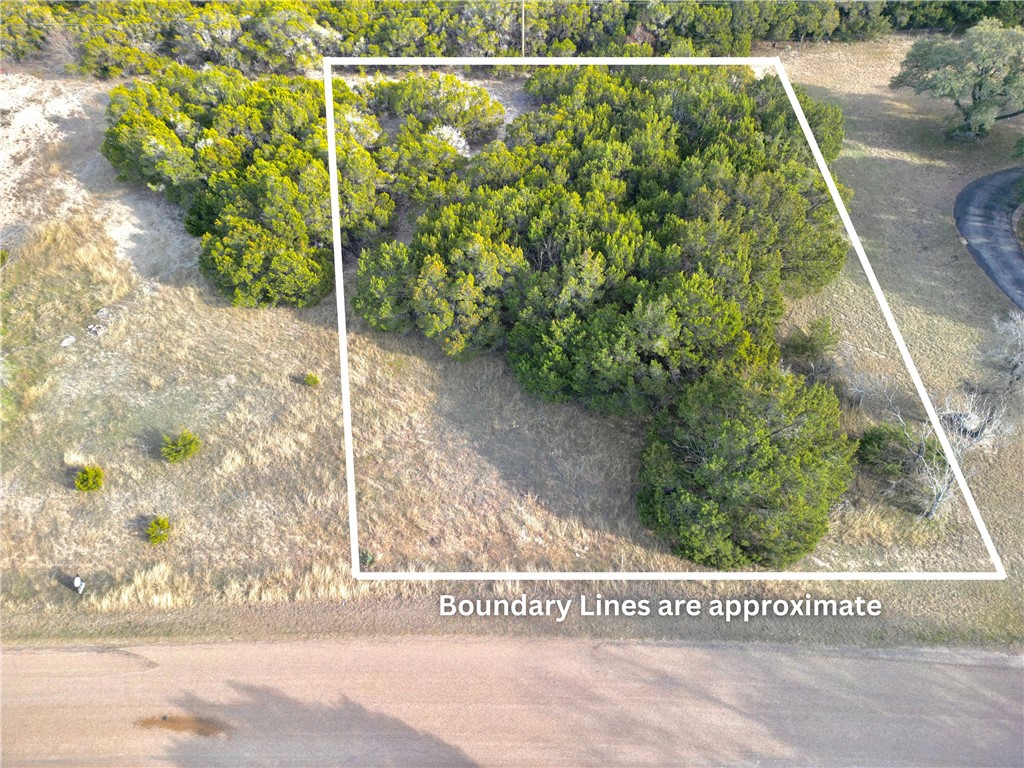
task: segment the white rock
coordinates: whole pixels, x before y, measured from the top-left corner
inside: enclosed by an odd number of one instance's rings
[[[461,132],[457,129],[448,125],[439,125],[430,130],[430,134],[446,142],[454,148],[459,154],[467,157],[471,154],[468,142]]]
[[[62,340],[60,344],[61,348],[65,348],[75,343],[76,339],[74,335],[69,335]]]

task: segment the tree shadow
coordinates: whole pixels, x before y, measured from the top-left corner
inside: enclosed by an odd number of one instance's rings
[[[815,101],[837,105],[843,110],[846,139],[865,143],[877,148],[899,151],[907,149],[912,138],[915,149],[930,155],[938,153],[954,157],[957,143],[945,141],[946,111],[944,103],[913,94],[909,90],[856,93],[837,92],[824,86],[804,85],[804,89]]]
[[[173,734],[166,756],[172,764],[180,766],[281,766],[285,765],[382,767],[389,766],[476,766],[464,751],[430,734],[415,729],[394,717],[371,710],[344,696],[332,704],[303,702],[271,687],[228,682],[233,695],[227,703],[209,701],[193,695],[182,696],[171,711],[154,712],[136,721],[134,726]]]
[[[77,490],[75,482],[78,475],[84,468],[84,463],[78,463],[70,464],[62,460],[61,464],[60,483],[64,488],[73,491]]]
[[[574,531],[586,530],[601,539],[609,535],[621,536],[639,545],[639,551],[669,554],[669,548],[642,525],[635,510],[640,455],[644,440],[644,425],[638,420],[596,414],[577,403],[553,403],[525,393],[500,351],[464,360],[449,358],[435,342],[415,332],[404,334],[373,331],[360,318],[351,318],[350,361],[355,364],[352,387],[353,438],[356,446],[357,490],[373,503],[360,506],[360,515],[369,521],[381,503],[379,514],[392,515],[398,497],[392,492],[379,493],[378,486],[398,491],[409,478],[432,488],[430,503],[473,516],[492,518],[505,534],[493,528],[481,535],[495,536],[493,542],[511,542],[526,523],[537,524],[536,512],[549,517],[540,538],[555,536],[562,541],[561,550],[541,556],[542,543],[530,540],[516,544],[512,556],[524,563],[535,557],[577,557],[571,563],[582,568],[595,568]],[[401,420],[426,441],[426,448],[406,441],[404,434],[392,434],[379,416],[384,403],[406,401],[409,415]],[[429,559],[447,536],[444,522],[428,513],[422,517],[423,556]],[[433,566],[447,571],[480,568],[479,553],[466,551],[459,562],[430,560]],[[379,370],[394,364],[393,369],[364,386],[362,372],[369,368]],[[360,455],[360,446],[381,443],[382,453]],[[360,476],[372,476],[372,486],[360,483]],[[695,568],[680,560],[680,569]]]
[[[59,585],[77,594],[74,585],[74,575],[65,572],[62,568],[55,566],[50,571],[51,578]]]
[[[601,734],[601,739],[579,739],[570,757],[566,746],[552,740],[550,758],[554,765],[567,757],[575,765],[643,764],[648,765],[951,765],[971,766],[1018,765],[1024,755],[1019,729],[1024,725],[1018,682],[1006,682],[1007,674],[1019,679],[1021,670],[983,664],[958,666],[941,657],[877,654],[837,654],[734,645],[715,648],[618,645],[611,642],[593,650],[590,668],[603,670],[599,677],[554,672],[548,686],[572,694],[578,705],[565,714],[559,729],[578,734]],[[641,712],[622,703],[642,699],[660,703]]]
[[[140,515],[132,516],[126,523],[126,527],[129,533],[136,539],[149,545],[150,543],[148,528],[153,519],[153,515]]]
[[[138,436],[138,444],[142,449],[143,453],[149,458],[158,461],[163,461],[162,449],[164,445],[164,437],[165,431],[154,427],[147,427],[141,431]]]

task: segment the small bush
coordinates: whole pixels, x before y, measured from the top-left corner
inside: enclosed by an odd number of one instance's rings
[[[104,473],[101,467],[94,465],[87,465],[80,470],[75,477],[74,484],[77,490],[89,492],[98,490],[102,487],[104,480]]]
[[[170,527],[169,519],[165,516],[156,516],[150,523],[146,530],[149,542],[153,547],[167,541],[169,537]]]
[[[912,456],[912,449],[909,437],[900,428],[890,424],[883,424],[867,427],[859,441],[856,456],[859,464],[880,476],[892,479],[900,477],[905,471],[907,462]]]
[[[929,435],[923,439],[906,433],[902,428],[893,424],[881,424],[867,428],[860,439],[856,454],[858,463],[872,472],[887,479],[897,479],[911,474],[923,466],[940,470],[945,469],[946,461],[940,444],[934,435]]]
[[[178,463],[186,460],[195,454],[201,448],[201,440],[189,430],[183,430],[176,438],[168,435],[163,436],[164,445],[161,450],[162,455],[169,463]]]
[[[359,560],[361,568],[367,569],[372,567],[376,562],[377,558],[375,554],[367,550],[361,549],[359,551]]]
[[[320,378],[317,373],[309,372],[304,376],[304,381],[305,385],[312,387],[317,387],[320,383]]]
[[[839,333],[832,325],[830,317],[821,317],[810,322],[807,331],[797,330],[787,339],[783,346],[792,356],[803,358],[813,358],[830,355],[835,351],[839,341]]]

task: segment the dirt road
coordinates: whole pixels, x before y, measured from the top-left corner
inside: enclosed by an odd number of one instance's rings
[[[978,179],[967,186],[957,197],[954,210],[957,226],[973,257],[994,282],[1020,309],[1024,309],[1024,250],[1014,234],[1011,220],[1019,202],[1014,190],[1024,177],[1024,165]]]
[[[3,765],[346,766],[774,765],[1017,766],[1024,764],[1021,661],[995,654],[829,652],[760,646],[713,646],[537,640],[409,638],[273,644],[169,645],[114,649],[7,650],[3,658]]]

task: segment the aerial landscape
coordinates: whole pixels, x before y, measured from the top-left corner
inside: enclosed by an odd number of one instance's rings
[[[1021,649],[1024,648],[1024,2],[4,2],[0,21],[1,609],[3,611],[3,757],[13,765],[1015,765],[1021,761]],[[871,746],[786,729],[744,691],[721,685],[730,668],[799,699],[804,718],[879,717],[915,704],[887,701],[874,715],[830,695],[850,676],[866,700],[893,695],[887,669],[921,704],[916,738],[901,741],[883,720],[859,725],[887,733]],[[566,718],[547,730],[523,711],[494,732],[469,730],[460,708],[501,689],[494,706],[571,706],[548,689],[552,675],[595,701],[586,722]],[[694,693],[661,713],[641,748],[629,727],[602,723],[616,705],[642,724],[645,699],[693,680]],[[70,710],[82,715],[65,740],[52,740],[62,718],[47,680],[132,680],[129,698],[67,681]],[[530,65],[354,63],[360,57],[536,57]],[[716,738],[684,724],[709,696],[724,708],[707,725]],[[977,739],[957,741],[940,724],[966,717]],[[609,738],[579,752],[567,735],[580,728]],[[500,659],[519,659],[526,675],[513,685]],[[545,574],[619,574],[598,580],[546,579]],[[635,690],[626,681],[633,658],[644,674]]]

